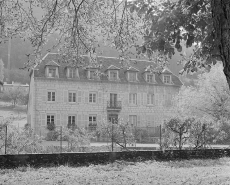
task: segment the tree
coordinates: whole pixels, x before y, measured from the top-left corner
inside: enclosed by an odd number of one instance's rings
[[[145,1],[141,0],[135,0],[131,1],[125,0],[67,0],[69,1],[59,0],[46,1],[40,0],[30,1],[2,0],[0,6],[1,26],[0,35],[2,41],[15,35],[20,35],[20,37],[29,39],[34,47],[36,56],[33,62],[29,59],[28,68],[40,62],[41,48],[46,42],[49,36],[57,32],[60,36],[54,47],[59,46],[59,50],[63,55],[63,61],[68,62],[76,61],[81,65],[82,61],[81,54],[98,52],[100,44],[103,43],[116,48],[120,53],[121,62],[127,61],[131,48],[136,49],[139,55],[144,55],[164,67],[167,62],[167,58],[175,54],[175,50],[181,52],[184,44],[188,47],[194,47],[194,52],[190,57],[182,54],[182,58],[186,61],[183,71],[190,72],[195,72],[200,68],[210,68],[210,64],[216,62],[216,59],[221,59],[224,65],[224,73],[227,79],[228,84],[230,84],[229,69],[230,50],[229,43],[230,39],[229,20],[229,12],[230,0],[177,0],[173,1],[167,0],[160,1],[152,0]],[[36,10],[41,12],[40,16],[34,15]],[[143,44],[138,43],[143,37]],[[95,61],[93,57],[91,61]]]
[[[0,61],[0,81],[3,82],[4,78],[4,64],[1,58]]]
[[[164,138],[166,138],[166,142],[168,142],[167,138],[168,139],[171,139],[171,143],[166,144],[168,145],[172,144],[173,146],[178,147],[179,150],[181,150],[184,144],[185,144],[189,137],[189,132],[190,128],[194,121],[194,118],[186,118],[184,119],[176,117],[175,118],[171,118],[168,122],[165,123],[164,128],[166,131],[164,134]],[[170,138],[169,137],[170,133],[173,133]]]
[[[18,102],[24,97],[26,93],[21,89],[19,89],[21,88],[16,86],[11,88],[10,88],[4,91],[4,95],[3,96],[7,97],[11,100],[14,107],[15,107]]]
[[[109,122],[104,120],[101,125],[97,128],[97,130],[101,137],[105,137],[109,138],[109,139],[112,144],[112,149],[113,151],[114,143],[120,146],[125,149],[126,149],[128,143],[129,144],[134,143],[135,138],[134,137],[134,128],[127,122],[126,122],[121,118],[120,118],[116,121],[112,121],[114,122],[109,121]]]
[[[64,128],[62,131],[62,139],[67,141],[68,143],[68,151],[72,152],[77,151],[75,150],[80,148],[78,147],[85,147],[90,145],[90,134],[88,134],[86,130],[78,127],[76,127],[73,129]],[[59,129],[59,133],[60,135],[60,131]],[[61,139],[60,136],[59,138]]]

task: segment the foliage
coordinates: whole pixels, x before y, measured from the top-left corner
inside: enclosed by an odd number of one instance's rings
[[[131,126],[128,122],[126,122],[121,118],[120,118],[115,122],[108,122],[104,120],[101,124],[97,129],[97,130],[101,137],[105,137],[109,138],[110,142],[114,143],[122,147],[122,148],[126,148],[127,146],[127,144],[131,144],[134,143],[135,138],[134,137],[134,132],[135,128]]]
[[[37,153],[41,152],[42,148],[41,141],[42,143],[42,138],[41,138],[33,133],[33,130],[29,127],[21,129],[19,129],[11,125],[9,125],[10,121],[9,123],[10,120],[8,120],[7,129],[7,137],[6,150],[7,154],[11,154],[30,153]],[[4,129],[0,132],[3,132],[1,139],[0,137],[0,142],[4,144],[0,147],[3,148],[5,145],[5,141],[6,133]],[[7,122],[6,120],[5,123]]]
[[[76,127],[73,129],[63,128],[62,131],[62,139],[61,137],[60,139],[61,135],[59,134],[59,141],[61,139],[67,141],[68,141],[68,150],[69,152],[74,151],[79,148],[83,146],[86,147],[90,145],[90,139],[91,135],[87,132],[88,131],[82,128]],[[60,134],[60,131],[62,130],[59,130],[59,132]]]
[[[4,91],[2,99],[5,100],[10,99],[8,100],[12,101],[13,106],[15,107],[17,103],[18,105],[19,101],[24,100],[25,97],[28,96],[26,91],[25,91],[18,86],[14,86],[12,87],[11,87],[5,90]]]
[[[47,124],[47,129],[50,131],[54,131],[56,127],[55,126],[54,122],[49,122],[51,123]]]
[[[179,150],[181,150],[183,146],[187,141],[189,137],[189,133],[191,126],[193,123],[194,122],[194,118],[184,118],[184,119],[177,117],[173,118],[172,118],[167,122],[165,123],[164,128],[165,132],[163,138],[165,138],[163,142],[163,148],[167,148],[171,145],[177,148],[177,146]]]
[[[28,71],[27,71],[20,69],[4,69],[5,79],[6,81],[6,79],[11,82],[13,81],[15,82],[19,82],[23,84],[29,84],[30,80]]]
[[[3,82],[4,76],[4,64],[1,58],[0,61],[0,81]]]
[[[47,134],[46,139],[45,137],[46,141],[57,141],[57,140],[59,136],[59,132],[54,130],[50,130]]]

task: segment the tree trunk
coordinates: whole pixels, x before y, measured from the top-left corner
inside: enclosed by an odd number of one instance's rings
[[[219,50],[221,55],[222,63],[223,61],[224,70],[223,70],[227,80],[227,82],[230,88],[230,0],[211,0],[212,15],[215,34],[215,43]]]

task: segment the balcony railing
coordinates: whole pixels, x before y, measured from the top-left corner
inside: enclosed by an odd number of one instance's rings
[[[107,104],[107,109],[116,109],[120,110],[122,107],[121,101],[108,101]]]

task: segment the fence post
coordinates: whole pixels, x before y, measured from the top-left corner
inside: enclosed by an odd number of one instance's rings
[[[162,132],[161,127],[161,123],[159,127],[160,127],[160,150],[162,150],[162,134],[161,130]]]
[[[111,137],[112,141],[112,153],[113,151],[113,141],[114,143],[113,139],[114,135],[113,137],[113,122],[112,124],[112,139]]]
[[[205,133],[206,135],[205,131],[206,133],[206,124],[203,124],[204,136],[204,148],[206,148],[206,138]]]
[[[62,126],[60,126],[60,153],[62,153]]]
[[[7,126],[6,124],[5,135],[5,156],[7,153]]]

